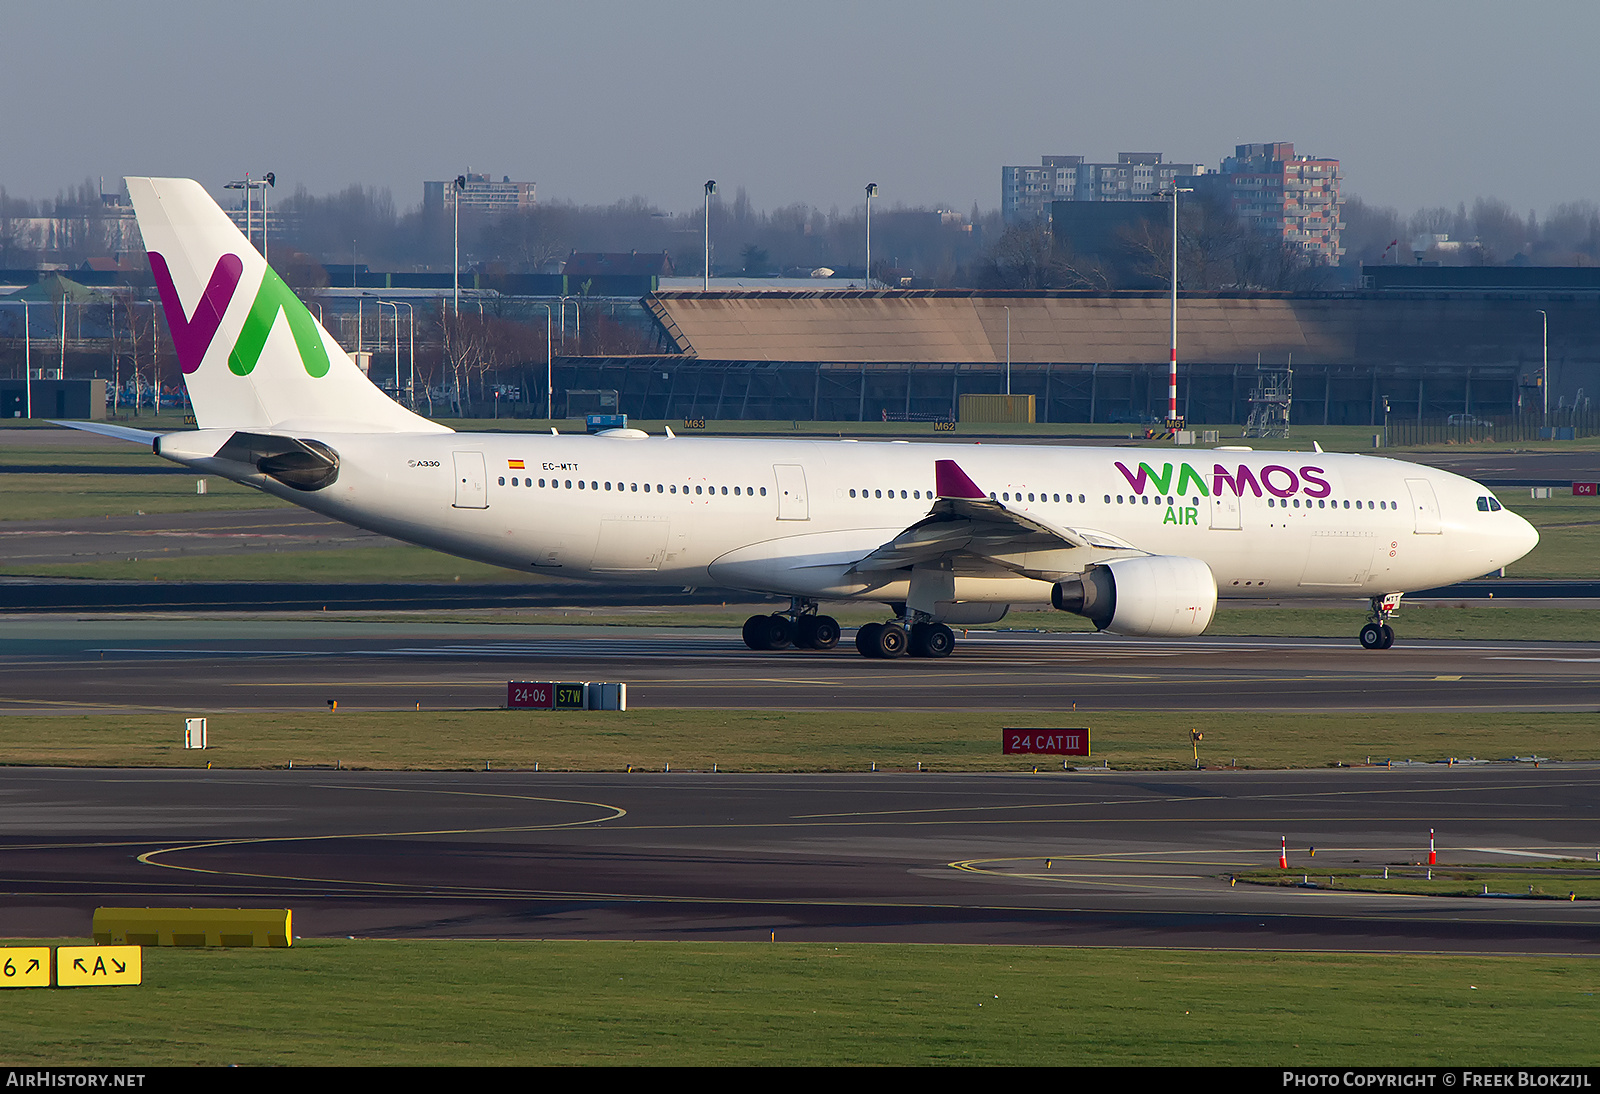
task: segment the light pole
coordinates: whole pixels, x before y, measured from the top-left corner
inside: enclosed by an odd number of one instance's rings
[[[262,253],[265,261],[268,257],[268,209],[266,187],[262,188],[263,202],[262,245]],[[275,188],[275,172],[267,172],[263,177],[267,187]]]
[[[29,316],[28,301],[0,301],[0,304],[10,304],[22,307],[24,316],[25,347],[24,351],[25,363],[25,417],[32,419],[31,394],[31,330],[29,324]]]
[[[547,419],[553,422],[553,372],[552,341],[553,313],[550,305],[542,304],[547,312]]]
[[[705,244],[704,290],[709,291],[710,261],[709,222],[710,199],[712,195],[716,193],[716,180],[709,180],[704,183],[705,207],[705,220],[704,224]]]
[[[865,269],[865,285],[868,290],[872,287],[871,256],[871,201],[878,191],[878,184],[870,183],[865,186],[866,198],[865,253],[866,264]]]
[[[266,189],[270,186],[275,187],[275,173],[267,172],[261,181],[253,181],[247,171],[243,180],[237,180],[225,184],[225,189],[243,189],[246,195],[246,219],[245,234],[247,239],[253,246],[253,202],[252,197],[253,191],[260,190],[263,194],[263,212],[262,249],[263,258],[267,258],[267,248]]]
[[[393,327],[394,339],[394,355],[396,394],[396,401],[399,401],[399,394],[401,386],[400,359],[398,325],[398,304],[388,301],[378,300],[377,304],[380,308],[387,306],[393,309],[394,323]],[[381,353],[381,309],[378,322],[379,332],[379,349]]]
[[[452,200],[454,219],[453,285],[454,311],[459,320],[459,212],[461,195],[465,188],[466,180],[465,175],[458,175],[453,183],[455,190]]]
[[[1171,272],[1170,355],[1168,386],[1168,405],[1167,428],[1175,430],[1182,426],[1177,410],[1177,326],[1179,193],[1192,192],[1192,188],[1182,188],[1174,185],[1170,192],[1172,203]]]
[[[562,336],[563,348],[565,353],[565,306],[568,301],[572,301],[574,306],[576,335],[579,355],[581,355],[581,296],[558,296],[560,311],[560,332]]]
[[[1542,363],[1541,384],[1543,425],[1548,426],[1548,316],[1545,310],[1539,309],[1539,313],[1542,318]]]
[[[410,374],[407,387],[408,401],[411,409],[415,411],[415,331],[414,308],[410,302],[397,302],[394,307],[405,306],[408,310],[409,333],[408,358]]]
[[[1009,306],[1005,306],[1006,318],[1006,393],[1008,397],[1012,394],[1011,387],[1011,319]]]

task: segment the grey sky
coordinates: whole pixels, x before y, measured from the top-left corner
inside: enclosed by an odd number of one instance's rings
[[[727,198],[742,184],[759,209],[794,203],[849,208],[875,180],[885,204],[998,207],[1000,167],[1060,152],[1107,160],[1120,150],[1156,150],[1214,165],[1240,141],[1292,140],[1300,151],[1342,159],[1346,192],[1404,210],[1498,196],[1520,211],[1597,196],[1600,153],[1593,122],[1594,43],[1600,42],[1600,5],[1583,0],[1535,3],[1208,0],[1204,3],[995,1],[979,4],[875,0],[511,3],[504,0],[391,0],[379,5],[280,0],[252,4],[0,2],[5,55],[0,70],[0,183],[16,196],[45,197],[88,176],[191,175],[213,188],[247,170],[322,194],[355,182],[388,186],[402,209],[421,202],[421,181],[474,169],[538,182],[540,199],[600,204],[636,195],[675,211],[698,206],[702,181],[715,177]]]

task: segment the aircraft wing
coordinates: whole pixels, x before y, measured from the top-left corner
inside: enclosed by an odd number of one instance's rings
[[[1034,516],[1017,513],[980,490],[953,460],[937,460],[936,467],[937,498],[928,515],[858,561],[852,572],[877,572],[922,566],[1000,568],[1040,578],[1079,572],[1089,563],[1108,552],[1141,553],[1129,543],[1100,532],[1058,526]]]

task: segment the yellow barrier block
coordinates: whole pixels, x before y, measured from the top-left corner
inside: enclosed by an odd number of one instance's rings
[[[288,947],[292,942],[292,911],[288,909],[140,908],[96,908],[91,931],[96,942],[103,945],[117,943],[139,946]]]
[[[49,947],[2,947],[0,951],[0,988],[50,987],[51,982],[51,956]]]
[[[142,983],[142,949],[135,945],[125,946],[62,946],[57,948],[57,987],[138,985]]]

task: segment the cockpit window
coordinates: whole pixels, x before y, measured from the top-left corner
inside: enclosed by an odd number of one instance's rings
[[[1477,510],[1485,512],[1490,511],[1490,499],[1485,496],[1479,496],[1476,500]]]
[[[1497,512],[1502,510],[1502,506],[1495,497],[1490,497],[1489,499],[1490,509]]]

